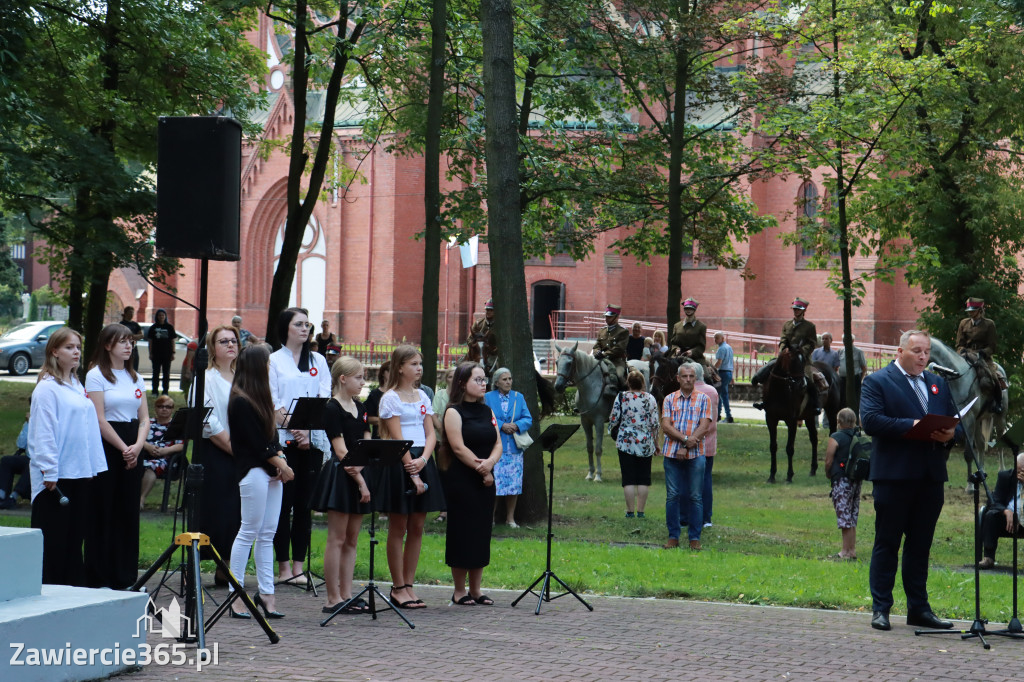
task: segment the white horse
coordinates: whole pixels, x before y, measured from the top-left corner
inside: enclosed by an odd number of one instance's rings
[[[601,459],[605,429],[614,400],[604,396],[604,380],[599,361],[592,356],[578,349],[578,342],[571,348],[561,348],[555,344],[558,355],[556,363],[557,375],[555,382],[555,390],[562,393],[568,385],[575,385],[577,389],[576,403],[586,437],[586,445],[588,456],[589,470],[586,480],[602,481]],[[647,364],[640,361],[629,361],[630,368],[639,371],[644,375],[646,384],[649,371]]]

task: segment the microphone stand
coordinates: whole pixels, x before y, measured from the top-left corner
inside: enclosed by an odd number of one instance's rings
[[[967,481],[974,485],[973,502],[974,532],[975,540],[974,571],[975,618],[969,630],[925,629],[915,629],[914,635],[940,634],[944,635],[957,634],[964,640],[977,637],[987,651],[991,646],[985,639],[985,635],[996,634],[985,629],[986,620],[982,619],[980,608],[980,569],[978,565],[982,554],[981,521],[978,511],[980,502],[980,492],[978,484],[984,486],[987,500],[991,505],[992,497],[986,482],[987,475],[973,447],[972,440],[965,431],[964,436],[965,457],[968,467]],[[959,411],[950,389],[949,394],[949,403],[954,415],[959,415]],[[947,377],[948,371],[934,372],[949,381],[963,377],[955,372],[956,377]],[[972,461],[975,468],[974,474],[970,472]]]

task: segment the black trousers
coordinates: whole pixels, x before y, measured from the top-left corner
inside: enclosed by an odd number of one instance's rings
[[[87,586],[86,572],[83,555],[83,546],[88,529],[93,526],[91,516],[94,479],[58,479],[57,486],[70,502],[66,507],[59,504],[60,492],[44,490],[38,494],[32,504],[31,527],[41,529],[43,536],[43,555],[42,582],[46,584],[56,584],[80,587]]]
[[[998,538],[1003,537],[1012,537],[1012,534],[1006,531],[1006,520],[1003,511],[986,509],[982,522],[983,555],[994,559],[997,550]],[[1019,515],[1015,515],[1013,520],[1017,523],[1016,534],[1018,538],[1024,538],[1024,529],[1019,524]]]
[[[29,473],[29,466],[30,460],[28,456],[16,454],[0,457],[0,487],[8,496],[13,492],[23,499],[29,499],[31,490],[31,483]],[[20,475],[17,485],[13,485],[15,475]]]
[[[153,373],[152,378],[154,395],[160,395],[160,390],[158,386],[162,374],[162,393],[167,394],[169,390],[171,357],[163,359],[154,357],[152,360]]]
[[[282,504],[277,531],[274,540],[275,554],[278,562],[292,561],[305,561],[309,547],[311,532],[311,517],[310,502],[313,486],[322,463],[322,453],[313,447],[303,450],[293,446],[288,446],[283,449],[289,463],[295,475],[293,480],[284,484]]]
[[[139,462],[133,469],[127,469],[121,452],[104,441],[104,449],[108,470],[96,476],[93,493],[92,516],[85,544],[87,586],[125,589],[134,584],[138,576],[139,534],[139,504],[143,466]],[[131,422],[109,422],[126,444],[134,443],[138,435],[138,420]]]
[[[908,613],[916,614],[930,609],[927,593],[927,582],[929,555],[935,529],[944,501],[943,483],[939,481],[919,480],[875,481],[873,485],[874,506],[876,514],[875,537],[870,566],[869,578],[874,610],[888,612],[894,603],[892,595],[899,558],[900,545],[903,541],[902,566],[902,580],[907,599]]]

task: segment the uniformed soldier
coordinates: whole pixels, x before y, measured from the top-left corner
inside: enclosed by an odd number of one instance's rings
[[[592,353],[595,358],[601,361],[601,366],[604,377],[604,395],[613,399],[617,393],[625,389],[626,366],[626,348],[629,336],[629,332],[618,323],[621,306],[610,304],[606,306],[605,317],[607,326],[598,333],[598,337]]]
[[[818,415],[821,410],[818,389],[815,383],[815,375],[819,374],[811,363],[811,355],[817,344],[817,334],[815,325],[804,318],[809,302],[797,296],[791,305],[793,313],[793,319],[788,321],[784,324],[779,344],[779,351],[799,352],[803,357],[808,399],[809,404]],[[770,368],[770,363],[760,370],[750,382],[755,385],[766,381]],[[763,403],[758,402],[752,406],[758,409],[763,409]]]
[[[493,325],[495,313],[493,299],[489,298],[484,305],[485,316],[473,323],[467,342],[468,347],[467,360],[474,362],[480,362],[488,374],[493,367],[498,355],[497,338]],[[483,357],[481,357],[480,342],[483,342]]]
[[[703,365],[705,364],[703,354],[706,347],[707,328],[704,323],[696,319],[695,315],[699,302],[691,297],[683,301],[684,318],[674,325],[670,340],[670,353],[674,356],[683,356]]]
[[[990,404],[990,409],[995,412],[1001,412],[1001,389],[1005,388],[1005,378],[1001,376],[993,360],[997,347],[997,332],[995,323],[989,318],[984,317],[984,299],[971,297],[966,301],[966,310],[968,317],[962,320],[959,325],[956,338],[956,350],[973,366],[979,369],[981,391],[995,395]]]

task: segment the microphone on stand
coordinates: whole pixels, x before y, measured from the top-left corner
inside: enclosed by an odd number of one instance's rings
[[[954,379],[958,378],[962,375],[955,370],[942,366],[933,362],[928,365],[926,369],[947,379]]]

